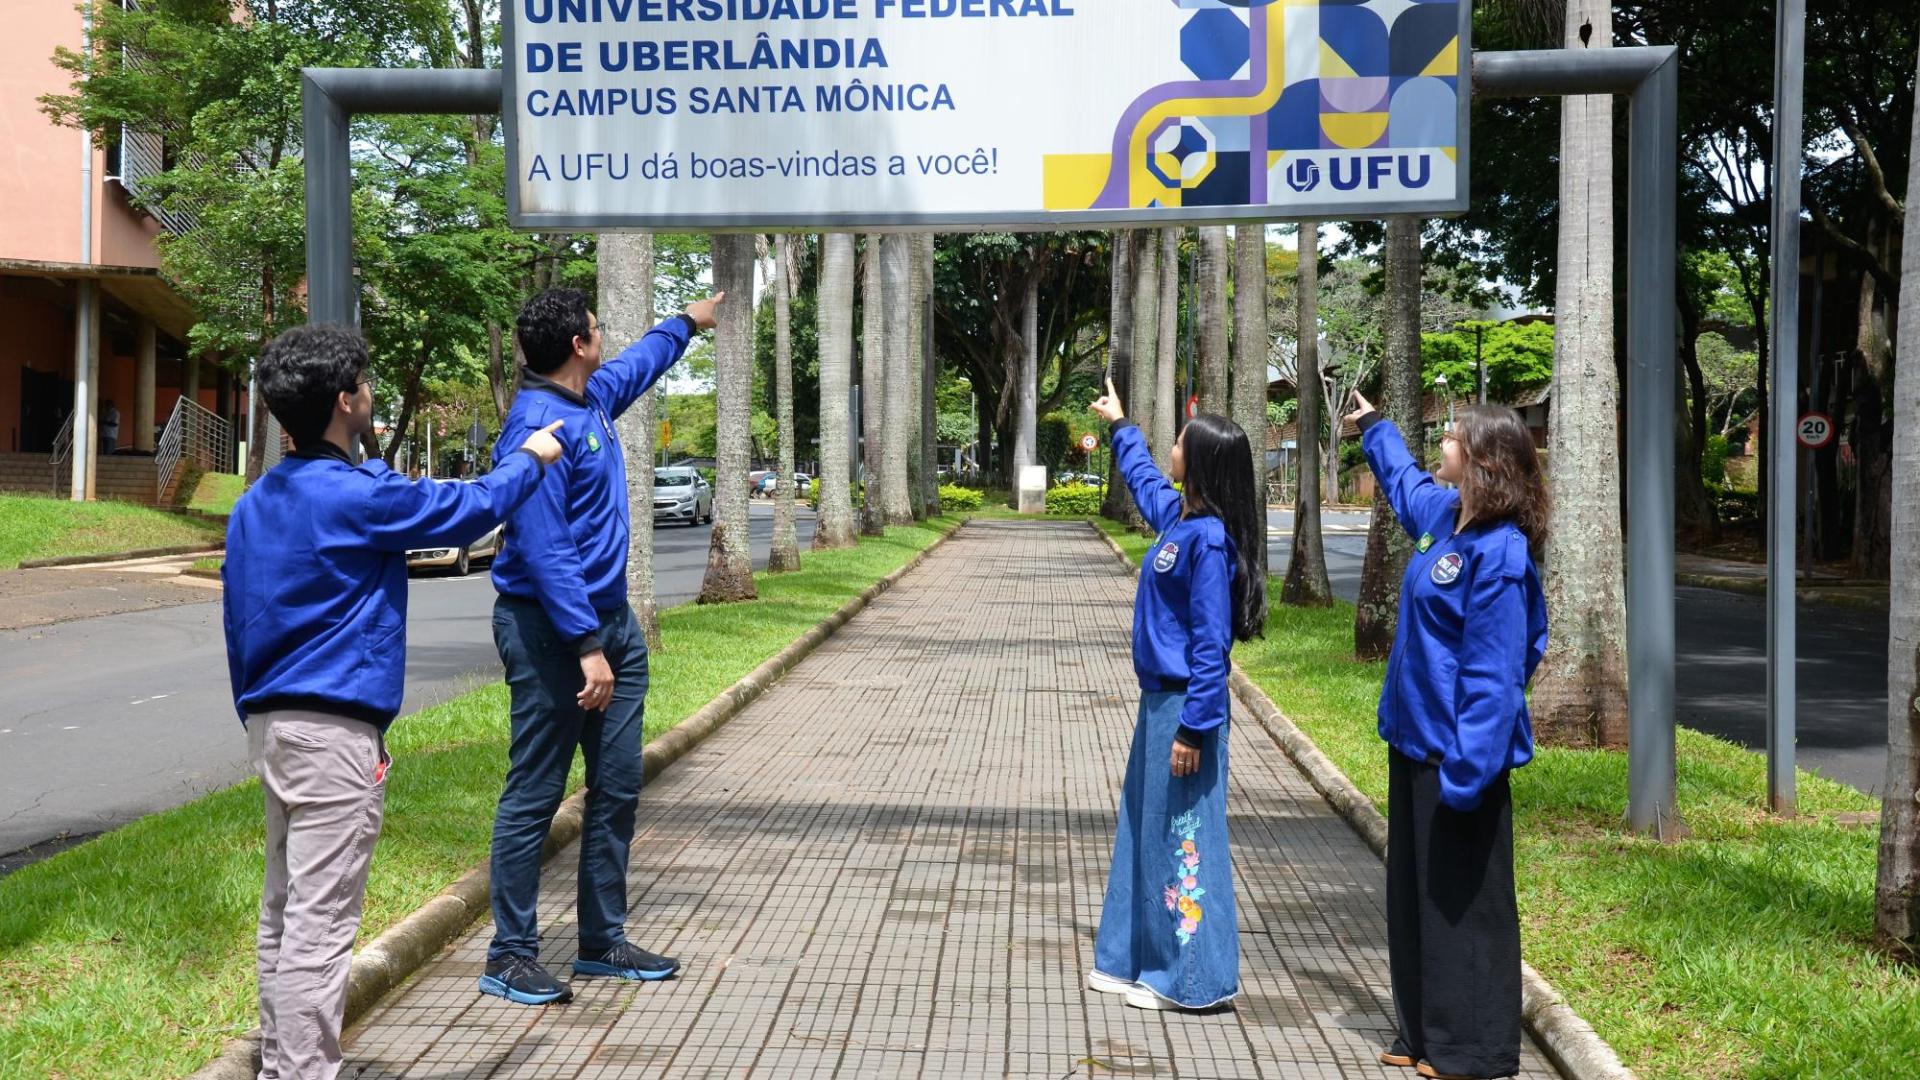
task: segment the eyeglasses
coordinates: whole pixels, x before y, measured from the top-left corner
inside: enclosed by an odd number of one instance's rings
[[[361,386],[367,386],[371,395],[377,387],[376,378],[373,374],[367,373],[355,381],[354,388],[356,391]]]

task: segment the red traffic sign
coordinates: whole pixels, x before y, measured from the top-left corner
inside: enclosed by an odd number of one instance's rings
[[[1190,420],[1197,416],[1199,401],[1197,394],[1188,398],[1185,410],[1187,419]]]
[[[1082,438],[1079,445],[1082,450],[1088,452],[1094,451],[1099,445],[1099,441],[1095,435],[1091,433],[1086,433]]]
[[[1815,450],[1823,449],[1832,443],[1835,435],[1835,426],[1831,417],[1823,413],[1811,412],[1801,416],[1798,421],[1796,432],[1798,442],[1805,448]]]

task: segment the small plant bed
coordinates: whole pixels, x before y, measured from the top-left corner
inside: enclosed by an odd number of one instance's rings
[[[28,561],[199,545],[218,546],[225,537],[221,523],[127,503],[103,501],[80,503],[45,496],[0,494],[0,570],[11,570]]]

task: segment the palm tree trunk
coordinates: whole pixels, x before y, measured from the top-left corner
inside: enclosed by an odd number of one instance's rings
[[[1135,231],[1119,230],[1112,234],[1110,265],[1109,357],[1107,368],[1121,402],[1132,404],[1133,332],[1133,286],[1135,254]],[[1115,521],[1137,525],[1137,513],[1132,504],[1130,492],[1120,477],[1116,461],[1109,449],[1107,482],[1102,501],[1102,515]]]
[[[1298,606],[1319,607],[1332,604],[1332,592],[1325,562],[1321,523],[1320,430],[1322,426],[1322,384],[1318,351],[1317,221],[1304,221],[1299,224],[1298,246],[1299,254],[1296,293],[1298,338],[1294,378],[1298,401],[1296,420],[1297,487],[1294,503],[1294,533],[1282,593],[1282,603]],[[1339,423],[1337,409],[1330,409],[1335,423]]]
[[[776,484],[776,505],[768,568],[770,572],[790,572],[800,570],[800,556],[795,527],[795,445],[792,362],[791,297],[797,270],[790,235],[783,233],[775,237],[773,266],[775,313],[775,385],[779,472]]]
[[[1256,563],[1262,582],[1267,577],[1266,477],[1268,356],[1267,277],[1265,225],[1241,225],[1235,230],[1234,275],[1235,352],[1230,414],[1246,433],[1250,442],[1253,491],[1258,502]]]
[[[1124,401],[1127,412],[1151,447],[1157,428],[1155,408],[1157,398],[1161,259],[1161,244],[1157,231],[1143,230],[1134,235],[1132,246],[1132,282],[1133,334],[1130,395]],[[1129,497],[1129,522],[1136,530],[1147,531],[1146,522]]]
[[[1221,415],[1228,414],[1230,399],[1229,387],[1228,246],[1228,229],[1224,226],[1207,226],[1199,229],[1198,268],[1198,295],[1190,298],[1191,309],[1200,315],[1198,339],[1200,377],[1199,394],[1201,411]]]
[[[862,338],[861,356],[863,493],[861,528],[862,535],[879,536],[884,534],[884,473],[885,417],[887,412],[886,313],[882,276],[882,242],[879,234],[868,234],[864,246],[861,300]]]
[[[1545,569],[1550,645],[1534,681],[1531,704],[1536,734],[1544,745],[1623,747],[1627,739],[1624,589],[1618,463],[1618,383],[1614,352],[1612,99],[1606,95],[1563,98],[1554,386],[1549,432],[1548,481],[1554,496]],[[1568,0],[1564,46],[1581,49],[1580,29],[1590,25],[1588,48],[1611,47],[1610,6],[1598,0]]]
[[[700,604],[753,600],[757,595],[752,573],[747,482],[751,463],[751,411],[753,364],[754,237],[743,234],[715,234],[712,238],[714,287],[740,300],[736,304],[721,305],[715,339],[716,427],[716,476],[712,536]]]
[[[1424,456],[1424,426],[1420,384],[1421,224],[1417,219],[1397,218],[1388,221],[1386,242],[1385,331],[1382,409],[1385,417],[1397,423],[1416,456]],[[1362,659],[1383,659],[1389,653],[1395,635],[1401,578],[1412,553],[1412,543],[1399,523],[1382,489],[1377,486],[1355,613],[1355,652]]]
[[[1013,457],[1015,485],[1020,485],[1022,470],[1037,463],[1038,338],[1039,274],[1030,272],[1026,278],[1022,299],[1019,364],[1016,405],[1016,433]]]
[[[1893,379],[1893,440],[1888,485],[1891,494],[1890,617],[1888,700],[1888,753],[1875,892],[1875,940],[1879,946],[1911,963],[1920,960],[1920,804],[1920,656],[1920,377]],[[1909,211],[1905,222],[1898,315],[1898,356],[1920,356],[1920,214]],[[1906,206],[1920,207],[1920,170],[1910,170]],[[1909,162],[1920,152],[1920,104],[1916,104]]]
[[[884,523],[889,526],[911,525],[913,519],[909,497],[909,449],[915,424],[910,407],[917,378],[912,370],[910,347],[910,273],[909,240],[904,234],[887,234],[882,237],[879,245],[885,325],[886,398],[882,454],[882,507]]]
[[[1163,471],[1169,470],[1171,449],[1181,427],[1181,405],[1176,395],[1179,358],[1177,352],[1178,310],[1180,279],[1179,241],[1181,229],[1162,229],[1160,235],[1161,258],[1156,385],[1152,450],[1156,462]]]
[[[921,303],[917,306],[921,315],[920,350],[921,355],[920,440],[922,491],[917,516],[926,517],[937,516],[940,512],[938,469],[937,384],[939,363],[935,353],[934,315],[935,305],[935,239],[932,233],[918,234],[918,276],[921,283]]]
[[[629,600],[651,650],[661,647],[653,568],[653,505],[657,391],[651,389],[615,422],[625,466],[630,525],[627,576]],[[608,233],[601,237],[598,252],[599,312],[605,355],[613,356],[646,333],[654,322],[655,251],[652,234]]]
[[[905,251],[907,286],[905,308],[907,335],[902,354],[905,360],[907,485],[906,500],[911,516],[917,520],[925,516],[924,485],[925,481],[922,422],[924,378],[926,372],[924,284],[922,270],[920,234],[908,234],[899,239]]]
[[[817,304],[820,377],[819,425],[821,462],[817,513],[812,547],[816,550],[849,547],[858,544],[850,493],[851,475],[849,443],[853,424],[849,411],[851,386],[854,244],[851,233],[822,234]]]

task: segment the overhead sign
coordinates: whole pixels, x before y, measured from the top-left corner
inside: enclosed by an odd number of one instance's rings
[[[1822,449],[1830,445],[1834,438],[1835,428],[1831,417],[1823,413],[1811,412],[1800,416],[1797,426],[1797,440],[1803,447],[1813,450]]]
[[[520,228],[1013,228],[1457,212],[1467,205],[1467,2],[1264,0],[543,0],[505,0],[504,49],[510,221]]]

